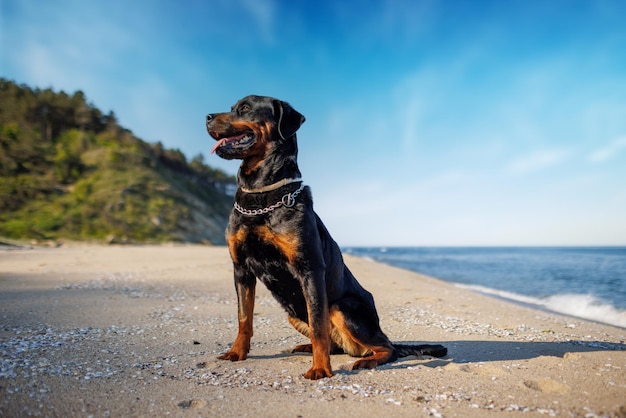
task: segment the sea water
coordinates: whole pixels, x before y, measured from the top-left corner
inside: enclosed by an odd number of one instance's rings
[[[453,248],[374,248],[348,247],[343,252],[435,277],[478,292],[532,305],[560,313],[626,328],[626,247],[501,247],[485,248],[481,247]]]

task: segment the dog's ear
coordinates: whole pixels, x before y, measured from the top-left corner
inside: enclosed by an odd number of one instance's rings
[[[294,135],[305,120],[304,116],[294,109],[286,102],[278,100],[274,100],[274,112],[277,122],[277,129],[280,137],[284,140]]]

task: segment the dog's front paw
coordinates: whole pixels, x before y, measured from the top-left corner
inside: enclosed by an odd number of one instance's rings
[[[247,358],[247,354],[245,353],[240,353],[232,350],[218,357],[218,359],[222,360],[239,361],[245,360]]]
[[[333,375],[332,371],[330,369],[322,368],[313,368],[313,367],[307,371],[303,376],[308,379],[312,380],[316,380],[327,377],[332,377]]]

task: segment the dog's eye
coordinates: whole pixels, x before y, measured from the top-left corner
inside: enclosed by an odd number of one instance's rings
[[[242,113],[248,112],[250,110],[250,106],[244,104],[239,107],[239,111],[240,115]]]

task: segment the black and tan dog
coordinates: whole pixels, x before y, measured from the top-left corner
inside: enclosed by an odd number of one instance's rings
[[[447,349],[440,345],[394,345],[382,331],[372,295],[361,286],[344,264],[339,248],[313,209],[310,189],[303,185],[297,162],[296,132],[305,119],[287,103],[269,97],[249,96],[239,101],[229,112],[207,115],[206,126],[209,134],[217,141],[212,151],[224,159],[241,159],[235,203],[226,232],[227,242],[234,266],[234,276],[238,302],[239,332],[230,350],[219,358],[238,362],[247,358],[253,331],[253,313],[256,280],[263,282],[287,312],[290,323],[300,332],[310,338],[311,344],[296,346],[292,352],[313,352],[313,366],[303,375],[310,380],[332,376],[330,353],[345,353],[362,358],[354,362],[353,369],[372,368],[408,355],[446,356]]]

